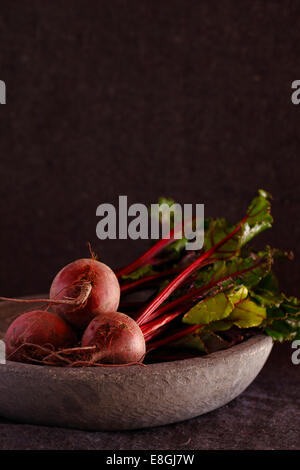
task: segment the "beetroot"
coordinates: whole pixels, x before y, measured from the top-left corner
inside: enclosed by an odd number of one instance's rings
[[[86,329],[82,338],[82,347],[93,346],[97,346],[97,351],[93,355],[92,361],[95,363],[112,364],[123,364],[142,361],[146,352],[145,341],[142,331],[134,320],[123,313],[115,312],[108,313],[99,315],[93,319]]]
[[[72,346],[76,343],[77,337],[75,333],[69,325],[61,318],[56,314],[45,311],[36,310],[21,314],[15,319],[6,332],[4,340],[6,345],[7,358],[15,361],[26,362],[30,362],[28,355],[28,349],[34,347],[34,356],[39,357],[40,347],[57,350],[57,349]]]
[[[79,259],[65,266],[55,277],[52,283],[50,291],[50,300],[55,301],[62,300],[62,303],[57,303],[51,302],[54,311],[76,328],[81,329],[85,328],[96,315],[116,311],[118,307],[120,298],[120,288],[118,280],[113,271],[106,265],[94,259]]]

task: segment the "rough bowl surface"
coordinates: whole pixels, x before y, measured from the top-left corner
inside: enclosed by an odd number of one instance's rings
[[[272,348],[272,341],[270,337],[259,335],[229,349],[198,358],[149,365],[144,368],[137,366],[131,366],[119,368],[98,368],[66,369],[54,367],[46,367],[9,362],[0,365],[0,415],[13,420],[29,423],[51,425],[89,430],[118,430],[135,429],[172,423],[195,417],[215,409],[229,402],[242,393],[255,378],[262,368]],[[0,331],[8,324],[8,319],[21,310],[19,306],[2,303],[0,307]]]

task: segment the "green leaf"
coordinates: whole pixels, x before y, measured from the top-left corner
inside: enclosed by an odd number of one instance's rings
[[[214,257],[225,259],[238,255],[243,245],[247,243],[255,236],[264,230],[272,226],[273,219],[270,212],[271,206],[270,202],[271,196],[270,194],[263,190],[258,190],[258,196],[254,198],[249,207],[247,213],[247,218],[241,226],[240,230],[236,233],[223,245],[214,253]],[[228,223],[226,219],[222,218],[222,219],[211,220],[209,227],[205,234],[204,243],[205,252],[211,248],[233,231],[235,227]]]
[[[233,326],[233,322],[230,320],[228,320],[228,316],[227,318],[219,321],[211,322],[209,325],[210,330],[216,332],[214,331],[219,331],[219,332],[228,330],[229,329]]]
[[[248,298],[238,303],[234,309],[229,316],[222,320],[210,323],[209,328],[213,331],[225,331],[229,329],[234,325],[240,328],[248,328],[260,326],[266,317],[266,308],[259,306]]]
[[[251,296],[256,302],[262,306],[266,307],[267,306],[274,306],[278,308],[282,302],[282,296],[271,291],[260,289],[256,289],[255,291],[251,291]]]
[[[264,323],[265,329],[264,331],[274,339],[281,342],[286,341],[291,341],[300,335],[300,301],[295,297],[288,297],[280,293],[281,299],[280,307],[276,304],[267,306],[267,317]]]
[[[283,300],[282,294],[279,291],[278,282],[274,274],[271,272],[257,284],[251,292],[251,297],[262,306],[274,306],[279,307]]]
[[[183,323],[194,324],[208,324],[213,321],[219,320],[229,315],[233,308],[233,305],[228,297],[225,293],[219,293],[200,302],[185,314],[183,318]]]
[[[265,251],[261,251],[257,253],[251,253],[251,255],[245,258],[241,257],[235,257],[228,261],[217,260],[216,262],[199,271],[195,285],[198,287],[206,286],[210,283],[220,281],[225,278],[228,278],[237,285],[244,284],[248,289],[260,283],[263,278],[270,272],[272,261],[272,254],[273,252],[268,246]]]
[[[188,240],[186,239],[188,238],[183,237],[183,238],[176,240],[166,247],[165,250],[166,252],[170,252],[174,251],[176,253],[181,253],[185,248]]]
[[[178,349],[197,350],[201,352],[207,352],[204,342],[201,338],[200,333],[199,335],[200,329],[195,332],[194,332],[187,335],[169,344],[171,348]]]
[[[228,317],[234,308],[235,304],[236,303],[247,297],[248,291],[245,286],[242,286],[238,289],[234,289],[229,292],[222,292],[208,297],[198,303],[184,315],[183,320],[184,323],[193,324],[208,324]]]
[[[247,286],[242,285],[240,288],[236,289],[233,290],[229,295],[231,302],[235,305],[238,303],[242,302],[243,300],[247,298],[248,294],[248,289],[245,287]]]
[[[260,282],[258,285],[258,288],[261,289],[265,291],[269,291],[275,294],[277,294],[279,291],[279,285],[278,280],[273,272],[269,272]]]
[[[194,332],[170,344],[170,347],[175,349],[199,351],[203,353],[210,353],[222,349],[229,347],[229,343],[214,332],[207,329],[200,328]]]
[[[248,298],[238,303],[235,308],[231,313],[228,318],[229,322],[231,320],[233,324],[241,328],[247,328],[259,326],[267,316],[266,308],[258,305],[254,302]]]
[[[300,309],[300,305],[298,299],[294,297],[287,298],[284,294],[280,292],[277,278],[275,277],[274,273],[270,272],[251,290],[251,297],[257,302],[261,305],[271,307],[275,307],[279,308],[284,302],[284,308],[288,313],[292,313],[296,314]],[[282,256],[289,257],[288,253],[281,252]],[[272,250],[276,257],[279,250]]]
[[[219,350],[228,348],[229,344],[229,342],[224,339],[214,332],[207,329],[200,332],[200,336],[203,343],[206,351],[207,353],[211,353]]]
[[[150,264],[148,264],[134,271],[127,275],[123,275],[122,278],[124,280],[130,280],[134,281],[139,279],[156,273]]]
[[[247,213],[248,217],[246,221],[243,225],[243,231],[241,239],[241,244],[243,245],[251,240],[255,236],[264,230],[271,227],[273,222],[273,218],[270,213],[271,209],[271,205],[270,200],[272,197],[269,193],[263,190],[258,190],[258,196],[254,198],[249,207]]]
[[[267,327],[264,331],[275,340],[281,342],[287,341],[291,341],[297,338],[300,334],[300,318],[295,320],[279,320],[273,321],[271,326]]]
[[[220,219],[211,220],[209,226],[208,230],[205,231],[204,240],[204,250],[207,251],[217,244],[233,231],[235,227],[229,224],[227,220],[223,218],[218,218]],[[238,254],[239,250],[241,246],[241,236],[240,231],[233,236],[222,246],[213,254],[214,258],[219,258],[226,259]]]
[[[290,315],[295,316],[299,316],[300,314],[300,301],[295,297],[286,297],[284,293],[283,295],[282,293],[283,301],[281,305],[281,309],[282,307],[286,313],[290,316]]]
[[[266,325],[271,325],[274,320],[283,319],[291,319],[300,317],[300,304],[298,299],[294,297],[287,298],[283,293],[281,295],[281,301],[280,306],[276,305],[277,304],[267,306],[267,316]]]

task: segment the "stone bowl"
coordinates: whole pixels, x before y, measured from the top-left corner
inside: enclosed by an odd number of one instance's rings
[[[5,364],[0,364],[0,416],[19,422],[74,428],[86,430],[128,430],[169,424],[189,419],[219,408],[234,399],[248,387],[258,374],[267,360],[273,345],[271,338],[263,335],[257,335],[229,349],[216,352],[202,357],[148,365],[144,367],[138,366],[70,369],[24,364],[9,361]],[[24,306],[3,302],[0,306],[0,331],[4,331],[14,316],[24,310]]]

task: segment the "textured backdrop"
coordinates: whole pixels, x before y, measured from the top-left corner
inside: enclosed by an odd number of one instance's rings
[[[300,56],[299,52],[300,10],[298,1],[166,1],[156,2],[139,0],[83,1],[5,1],[0,4],[0,78],[7,84],[7,104],[0,108],[0,224],[0,290],[2,295],[22,295],[46,290],[57,269],[69,261],[87,254],[86,242],[90,240],[101,259],[114,266],[126,263],[143,250],[145,241],[99,241],[96,237],[96,207],[103,202],[117,202],[118,195],[127,194],[130,202],[154,203],[159,195],[167,195],[186,203],[205,203],[206,216],[226,215],[233,221],[240,219],[257,188],[263,187],[273,194],[274,229],[261,237],[261,243],[269,242],[283,248],[293,248],[296,256],[294,263],[284,262],[279,272],[283,286],[291,293],[298,294],[299,268],[299,187],[300,107],[291,103],[291,82],[299,78]]]

